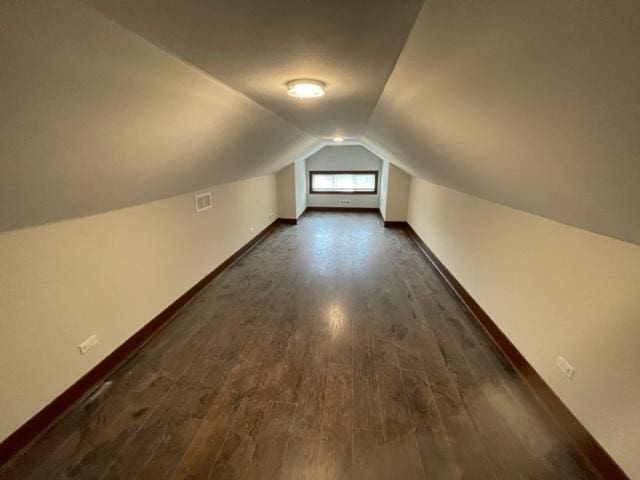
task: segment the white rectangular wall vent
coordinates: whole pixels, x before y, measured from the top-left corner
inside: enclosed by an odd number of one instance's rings
[[[212,207],[212,197],[210,191],[205,193],[195,195],[195,204],[196,212],[200,212],[204,210],[208,209]]]

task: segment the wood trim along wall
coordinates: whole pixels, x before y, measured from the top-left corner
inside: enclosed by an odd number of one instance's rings
[[[278,218],[277,221],[277,223],[282,224],[295,225],[298,223],[297,219],[293,218]],[[304,213],[299,216],[301,216],[305,213],[303,212]]]
[[[334,207],[312,206],[308,206],[305,210],[301,216],[305,214],[310,211],[319,211],[332,212],[341,211],[346,212],[375,213],[379,213],[379,209],[376,207]]]
[[[121,365],[134,355],[156,334],[174,318],[175,314],[201,290],[215,278],[237,261],[274,230],[276,223],[287,223],[278,219],[269,225],[181,296],[112,352],[100,362],[8,437],[0,443],[0,473],[14,461],[25,450],[55,424],[77,403],[87,396]]]
[[[391,227],[404,228],[410,238],[414,241],[448,286],[480,324],[519,374],[542,406],[549,412],[566,432],[570,435],[591,465],[606,480],[628,480],[627,476],[598,442],[586,429],[548,385],[496,324],[451,273],[407,222],[389,222]]]
[[[385,229],[386,228],[394,228],[405,229],[407,224],[406,221],[391,221],[383,220]]]
[[[374,213],[378,215],[384,224],[384,220],[381,211],[376,207],[332,207],[312,206],[308,206],[298,218],[298,222],[304,216],[310,212],[314,211],[321,212],[335,212],[339,211],[355,213]]]

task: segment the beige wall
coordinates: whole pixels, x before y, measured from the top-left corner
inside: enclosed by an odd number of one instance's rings
[[[170,304],[264,228],[275,218],[277,208],[275,176],[270,175],[208,188],[213,194],[213,208],[195,214],[193,194],[187,194],[106,213],[0,234],[0,417],[0,440],[6,437]],[[83,357],[79,353],[76,346],[92,334],[98,335],[99,343]]]
[[[426,0],[377,106],[364,140],[380,154],[416,177],[568,224],[640,244],[640,47],[640,5],[638,0],[593,1],[539,0],[491,0],[473,1]]]
[[[305,167],[306,163],[304,157],[280,170],[276,175],[277,181],[278,212],[279,218],[292,219],[297,219],[303,213],[307,206],[306,187],[306,177],[307,173]]]
[[[383,177],[381,182],[380,203],[380,209],[385,221],[405,221],[407,216],[408,201],[409,195],[411,176],[395,165],[387,161],[383,161]]]
[[[360,145],[350,145],[338,146],[328,145],[306,159],[307,172],[311,170],[376,170],[380,172],[382,168],[382,160],[366,148]],[[379,208],[379,193],[375,195],[359,195],[311,194],[307,193],[307,204],[311,206],[340,207],[339,201],[343,199],[349,200],[349,207]]]
[[[296,218],[303,214],[307,206],[307,183],[306,158],[300,158],[294,164],[295,186]]]
[[[585,426],[632,478],[640,478],[640,350],[640,247],[562,224],[413,178],[411,182],[408,216],[409,223]],[[565,357],[576,369],[573,380],[567,379],[553,363],[558,355]]]
[[[279,218],[292,219],[297,218],[296,211],[296,187],[295,164],[292,163],[276,173],[278,214]]]
[[[0,231],[9,230],[102,212],[170,197],[213,185],[272,173],[299,158],[309,154],[319,142],[265,108],[208,75],[134,34],[81,3],[70,0],[25,0],[4,2],[0,8],[0,57],[2,61],[0,86]]]
[[[389,167],[389,162],[386,160],[382,160],[382,166],[380,174],[379,187],[380,188],[379,195],[379,209],[382,216],[384,218],[386,214],[387,194],[388,189]]]

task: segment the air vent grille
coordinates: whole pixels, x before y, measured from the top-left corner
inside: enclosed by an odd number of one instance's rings
[[[210,191],[205,193],[199,194],[195,196],[195,204],[196,212],[200,212],[204,210],[208,209],[212,207],[212,197]]]

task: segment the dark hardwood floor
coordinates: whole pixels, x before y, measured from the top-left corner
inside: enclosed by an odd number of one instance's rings
[[[534,400],[518,376],[444,284],[406,234],[399,229],[384,229],[376,214],[312,212],[296,226],[280,226],[256,248],[220,276],[178,314],[174,321],[110,378],[97,392],[77,406],[1,477],[5,479],[356,479],[492,479],[585,479],[596,478],[572,444]]]

